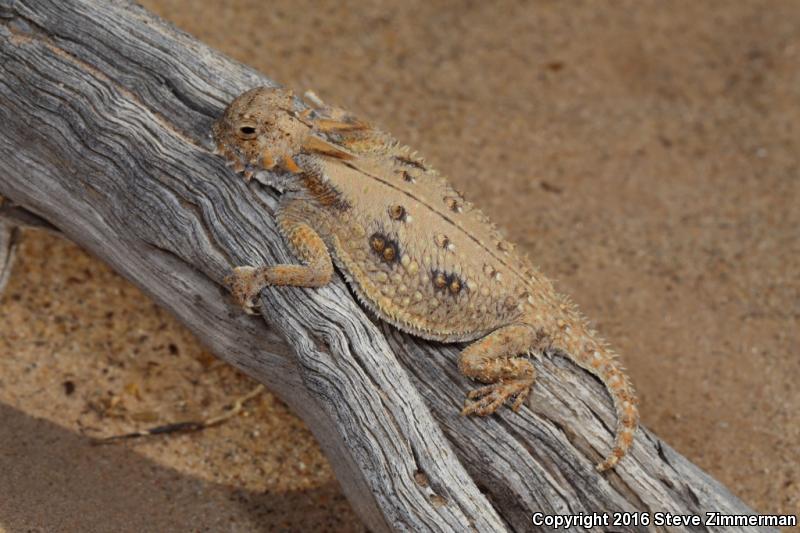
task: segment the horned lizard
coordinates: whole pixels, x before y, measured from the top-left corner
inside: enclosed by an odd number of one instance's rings
[[[489,220],[411,149],[341,109],[325,105],[312,93],[306,93],[312,107],[300,112],[290,91],[263,87],[250,90],[235,99],[212,128],[217,149],[247,181],[259,170],[272,170],[268,183],[283,192],[276,215],[281,232],[302,265],[238,266],[226,281],[237,301],[250,313],[260,291],[270,284],[317,288],[330,282],[335,264],[361,301],[380,318],[413,335],[442,342],[471,342],[461,353],[458,364],[462,374],[486,384],[468,393],[462,414],[490,415],[508,401],[515,412],[523,405],[535,380],[535,368],[526,356],[554,348],[602,380],[609,391],[618,414],[614,448],[597,467],[600,472],[616,465],[632,444],[638,418],[634,391],[616,356],[566,297],[558,294],[548,280],[498,232]]]

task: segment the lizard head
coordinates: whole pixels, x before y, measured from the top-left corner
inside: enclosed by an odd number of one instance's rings
[[[294,172],[298,169],[292,157],[300,151],[312,127],[303,114],[296,111],[292,93],[281,89],[265,87],[259,87],[248,91],[239,96],[228,105],[220,119],[216,121],[212,128],[217,153],[223,155],[237,172],[244,172],[248,180],[255,171],[272,169],[278,166]]]

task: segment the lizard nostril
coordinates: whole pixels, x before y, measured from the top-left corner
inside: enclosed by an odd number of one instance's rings
[[[244,126],[240,128],[240,132],[243,134],[247,135],[251,135],[255,133],[255,128],[250,126]]]

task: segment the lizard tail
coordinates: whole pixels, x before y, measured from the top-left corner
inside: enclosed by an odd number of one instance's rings
[[[638,412],[635,391],[616,354],[605,346],[598,346],[584,356],[589,359],[587,365],[579,363],[601,379],[611,395],[616,413],[616,423],[615,440],[613,448],[604,460],[595,467],[600,472],[613,468],[626,453],[632,444],[634,434],[638,425]]]
[[[602,462],[595,467],[600,472],[613,468],[627,452],[632,445],[633,437],[638,425],[638,412],[635,391],[621,364],[617,355],[603,343],[593,339],[578,350],[567,341],[563,347],[557,342],[554,347],[562,349],[580,366],[596,376],[602,381],[612,398],[616,413],[616,424],[614,445],[611,451]]]

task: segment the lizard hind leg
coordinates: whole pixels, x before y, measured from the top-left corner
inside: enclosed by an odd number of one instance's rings
[[[491,414],[508,401],[513,399],[512,408],[515,412],[520,408],[528,396],[535,379],[535,370],[531,362],[519,355],[539,347],[542,343],[541,335],[532,327],[524,324],[515,324],[502,327],[471,344],[462,351],[459,360],[459,369],[466,376],[488,384],[470,392],[462,412],[463,415],[474,414],[485,416]]]

